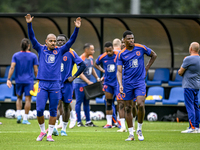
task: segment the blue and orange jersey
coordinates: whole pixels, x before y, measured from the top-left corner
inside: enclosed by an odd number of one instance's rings
[[[63,56],[62,62],[61,65],[61,71],[62,83],[65,82],[68,78],[68,77],[72,76],[72,71],[74,64],[75,64],[79,65],[82,62],[84,61],[78,56],[76,52],[71,49],[70,50],[70,51],[65,53]]]
[[[93,56],[89,56],[89,58],[87,58],[85,57],[85,53],[83,53],[80,57],[84,62],[86,66],[86,67],[83,72],[83,73],[88,80],[90,80],[92,74],[93,62]],[[79,77],[75,79],[74,82],[75,83],[79,83],[86,84],[86,82],[84,81]]]
[[[121,51],[118,56],[117,63],[117,65],[120,65],[124,66],[124,84],[132,86],[140,84],[140,82],[143,82],[145,78],[145,73],[146,73],[145,69],[144,60],[144,55],[145,53],[148,57],[150,55],[152,50],[144,45],[139,44],[135,43],[135,45],[132,51],[127,50],[126,48]]]
[[[39,60],[39,68],[38,72],[37,79],[41,80],[52,81],[60,81],[61,79],[60,66],[62,61],[62,57],[64,53],[68,52],[70,48],[75,41],[78,34],[79,28],[75,28],[74,32],[73,33],[68,42],[64,45],[60,47],[55,47],[54,50],[48,50],[46,45],[42,45],[36,40],[33,29],[32,28],[32,23],[28,23],[28,32],[29,38],[32,44],[34,49],[38,52]]]
[[[118,53],[119,52],[115,51],[114,52],[113,56],[108,56],[106,52],[100,55],[96,60],[96,64],[98,65],[103,64],[103,67],[105,71],[104,82],[105,85],[116,86],[117,84],[117,80],[116,76],[117,70],[116,57]]]
[[[33,67],[34,65],[38,65],[38,63],[37,56],[33,53],[29,51],[28,52],[26,52],[22,51],[18,52],[13,55],[11,63],[16,63],[15,68],[15,82],[18,83],[33,83],[34,79]]]

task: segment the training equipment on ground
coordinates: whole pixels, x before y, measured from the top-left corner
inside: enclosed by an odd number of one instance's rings
[[[44,117],[45,119],[49,119],[50,115],[49,111],[47,110],[45,110],[44,113]]]
[[[157,121],[158,117],[156,113],[154,112],[150,112],[147,116],[147,120],[150,121]]]
[[[35,110],[32,111],[33,115],[33,119],[37,119],[37,111]]]
[[[9,119],[15,118],[15,110],[13,109],[8,109],[7,111],[6,109],[5,116],[7,118],[11,118]]]
[[[30,110],[29,109],[28,118],[29,120],[33,119],[33,112]]]

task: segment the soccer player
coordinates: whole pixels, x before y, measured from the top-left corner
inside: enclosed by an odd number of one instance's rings
[[[105,73],[104,79],[104,83],[103,90],[105,91],[106,103],[106,114],[107,124],[103,127],[106,128],[112,128],[112,118],[113,112],[115,115],[115,109],[113,110],[112,106],[114,102],[113,96],[114,98],[116,94],[117,79],[116,76],[117,68],[116,63],[116,59],[115,59],[118,53],[117,51],[113,51],[113,46],[112,42],[106,42],[104,46],[105,53],[101,54],[96,60],[95,64],[94,65],[97,69],[104,73]],[[99,65],[102,64],[103,64],[103,68]],[[116,114],[115,117],[116,119]]]
[[[200,65],[199,48],[199,43],[195,42],[192,42],[190,45],[189,50],[190,56],[185,57],[181,66],[179,70],[178,71],[178,75],[183,76],[182,85],[183,89],[184,87],[184,92],[185,104],[188,115],[189,124],[189,128],[188,129],[181,132],[182,133],[199,133],[199,111],[198,100],[198,96],[200,85]]]
[[[39,56],[39,68],[37,78],[39,81],[39,85],[36,103],[37,115],[38,122],[40,127],[41,131],[40,135],[38,136],[36,140],[38,141],[42,141],[42,139],[46,136],[45,129],[44,115],[43,114],[47,100],[49,99],[49,108],[50,114],[48,130],[47,141],[54,141],[52,138],[52,134],[56,120],[57,111],[57,107],[59,100],[60,83],[61,77],[60,68],[63,54],[69,51],[70,48],[75,41],[76,37],[77,37],[79,29],[81,25],[81,18],[79,17],[74,21],[75,27],[76,25],[74,32],[67,43],[61,47],[56,47],[56,36],[53,34],[48,34],[46,40],[46,45],[42,45],[36,40],[33,29],[32,28],[32,23],[31,23],[33,19],[30,14],[28,14],[25,16],[28,27],[28,34],[34,49],[38,52]]]
[[[12,75],[15,69],[16,94],[17,96],[16,106],[17,112],[17,123],[21,123],[21,114],[20,114],[22,107],[22,97],[24,92],[25,94],[25,105],[24,110],[25,108],[25,115],[24,113],[22,124],[31,124],[28,120],[28,114],[31,107],[31,98],[30,91],[33,90],[34,80],[33,69],[34,71],[35,76],[37,76],[38,68],[37,69],[38,62],[37,57],[34,53],[30,52],[30,43],[28,39],[24,38],[21,42],[21,51],[14,54],[12,58],[11,65],[8,75],[7,84],[7,85],[10,89],[12,85],[11,80]]]
[[[77,126],[80,127],[84,127],[84,126],[81,120],[81,114],[80,116],[81,109],[81,105],[83,101],[83,106],[86,118],[86,122],[85,126],[88,127],[88,126],[93,127],[97,126],[93,124],[90,119],[90,112],[89,101],[90,100],[86,99],[83,89],[83,87],[94,83],[90,81],[91,75],[92,75],[98,80],[96,81],[100,81],[100,79],[97,75],[95,70],[93,67],[93,57],[92,57],[95,51],[94,50],[94,46],[90,43],[86,43],[83,48],[84,50],[84,52],[80,57],[84,62],[86,66],[85,70],[83,72],[79,77],[74,80],[74,82],[76,102],[75,108],[77,116]]]
[[[76,52],[71,49],[70,50],[70,51],[65,53],[63,56],[63,57],[61,65],[61,74],[62,78],[61,85],[61,91],[60,100],[64,101],[63,102],[64,110],[62,115],[63,117],[63,121],[61,133],[61,136],[67,136],[66,131],[70,114],[70,103],[72,102],[73,90],[73,80],[81,74],[86,67],[83,61],[76,53]],[[57,45],[60,46],[64,45],[67,41],[68,40],[66,36],[67,35],[60,34],[62,35],[58,35],[57,40]],[[72,70],[75,63],[76,63],[79,68],[75,74],[75,75],[72,76]],[[58,132],[54,127],[54,131],[57,136],[58,134]]]
[[[128,141],[134,140],[133,128],[132,115],[131,110],[132,112],[132,107],[133,99],[135,98],[137,99],[138,111],[138,124],[137,131],[138,139],[143,142],[144,138],[144,137],[142,133],[142,125],[145,113],[145,109],[144,106],[146,90],[145,79],[145,74],[146,76],[148,70],[155,60],[157,56],[155,52],[149,48],[145,46],[140,44],[134,43],[134,36],[132,32],[130,31],[126,31],[123,33],[123,37],[125,42],[126,48],[124,49],[119,53],[117,62],[118,68],[117,73],[117,77],[119,84],[119,90],[122,95],[122,98],[124,102],[126,120],[127,122],[129,132],[130,136],[125,140]],[[144,63],[144,54],[151,57],[151,58],[145,68]],[[122,85],[122,66],[124,66],[124,82]]]

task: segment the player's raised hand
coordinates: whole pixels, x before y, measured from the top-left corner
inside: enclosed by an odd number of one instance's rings
[[[30,14],[28,14],[24,17],[26,18],[26,22],[28,23],[32,22],[32,21],[34,17],[32,15],[32,18]]]
[[[74,22],[75,26],[78,28],[80,28],[81,24],[81,18],[79,17],[75,19],[77,20],[75,21]]]

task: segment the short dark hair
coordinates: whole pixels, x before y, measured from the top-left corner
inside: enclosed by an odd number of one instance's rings
[[[128,30],[123,33],[123,38],[124,38],[128,35],[132,35],[133,34],[132,31]]]
[[[21,46],[20,44],[21,48],[21,50],[24,51],[26,51],[28,47],[30,44],[29,39],[25,38],[23,38],[21,42]]]
[[[109,41],[105,43],[104,46],[105,47],[111,47],[109,46],[113,47],[113,46],[112,42]]]
[[[94,44],[89,43],[85,43],[84,48],[83,46],[84,51],[86,48],[91,48],[89,47]]]
[[[58,36],[66,37],[65,38],[67,42],[69,39],[65,34],[60,34]]]

